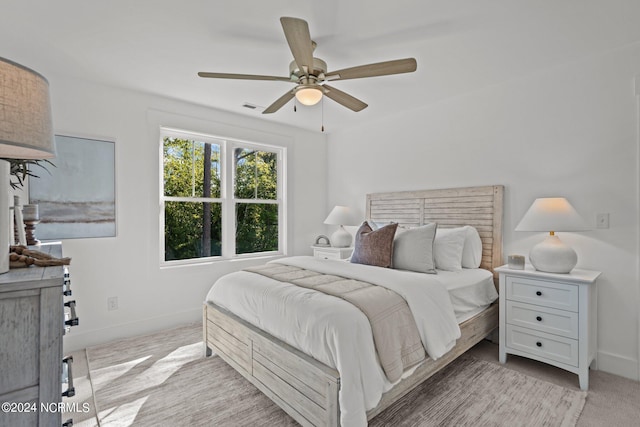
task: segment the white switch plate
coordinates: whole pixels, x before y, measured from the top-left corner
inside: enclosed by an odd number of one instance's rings
[[[599,229],[608,229],[609,227],[609,213],[598,213],[596,216],[596,227]]]

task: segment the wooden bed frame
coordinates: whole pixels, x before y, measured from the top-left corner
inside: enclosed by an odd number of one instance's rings
[[[338,400],[340,377],[338,371],[318,361],[212,303],[205,303],[203,309],[203,333],[206,357],[216,353],[303,426],[340,426],[340,410]],[[486,186],[448,189],[368,194],[367,198],[366,211],[367,218],[378,222],[393,221],[409,226],[416,226],[431,222],[437,222],[439,227],[445,228],[472,225],[478,230],[483,244],[483,254],[481,267],[492,271],[502,264],[502,244],[503,186]],[[486,337],[498,326],[498,314],[497,303],[460,325],[462,335],[452,350],[436,361],[429,358],[410,376],[385,393],[377,406],[367,412],[367,419],[371,419]]]

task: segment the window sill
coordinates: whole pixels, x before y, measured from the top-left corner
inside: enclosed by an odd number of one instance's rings
[[[261,260],[268,261],[286,256],[285,254],[278,252],[274,252],[272,253],[268,253],[252,255],[244,254],[246,255],[239,255],[233,258],[217,257],[184,260],[166,261],[160,263],[160,270],[187,267],[209,266],[221,263],[228,263],[247,262]]]

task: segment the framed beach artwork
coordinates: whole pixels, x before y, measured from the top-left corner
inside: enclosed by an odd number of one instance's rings
[[[29,193],[30,203],[38,205],[40,222],[37,224],[36,235],[39,240],[54,240],[78,238],[112,237],[116,235],[115,176],[115,141],[59,135],[55,135],[57,157],[50,161],[56,166],[45,165],[48,171],[38,171],[39,178],[29,179]]]

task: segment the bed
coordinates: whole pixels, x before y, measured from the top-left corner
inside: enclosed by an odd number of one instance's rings
[[[315,358],[297,348],[305,348],[289,338],[280,339],[260,328],[260,320],[249,322],[246,313],[241,313],[242,317],[211,301],[206,301],[203,310],[203,334],[207,355],[217,354],[302,425],[321,425],[336,426],[341,424],[341,404],[345,407],[345,393],[340,394],[341,387],[350,390],[352,372],[330,357],[313,353]],[[394,221],[405,227],[416,227],[433,221],[443,228],[470,225],[477,230],[482,242],[481,268],[490,272],[490,277],[496,278],[493,269],[502,264],[502,220],[503,186],[486,186],[436,190],[368,194],[366,202],[366,216],[369,221],[382,222]],[[488,335],[498,326],[497,304],[493,304],[477,312],[465,312],[466,319],[459,324],[459,337],[453,346],[435,360],[429,358],[403,375],[401,380],[392,385],[386,384],[383,394],[375,396],[376,406],[366,407],[366,419],[371,419]],[[330,271],[341,271],[345,262],[332,261],[327,264]],[[343,424],[352,424],[351,419],[342,414]],[[253,302],[247,301],[245,305],[252,306]],[[284,339],[298,347],[287,344]],[[367,423],[359,421],[353,424]]]

